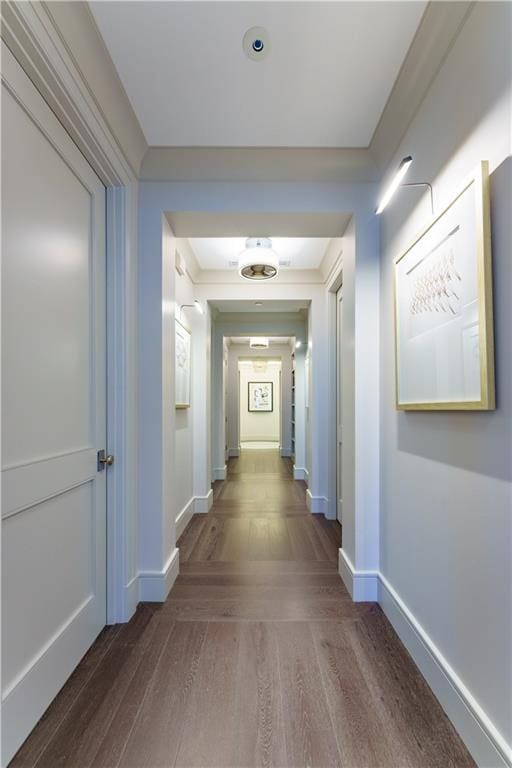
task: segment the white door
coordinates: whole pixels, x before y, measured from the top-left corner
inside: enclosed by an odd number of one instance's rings
[[[343,306],[342,299],[342,288],[341,286],[336,295],[336,327],[337,331],[336,336],[337,380],[337,435],[336,439],[337,449],[337,489],[336,493],[337,507],[337,519],[342,524],[342,445],[343,441],[342,426],[342,310]]]
[[[97,472],[97,449],[105,448],[105,188],[7,49],[2,47],[2,530],[2,678],[3,766],[8,762],[106,623],[106,472]]]

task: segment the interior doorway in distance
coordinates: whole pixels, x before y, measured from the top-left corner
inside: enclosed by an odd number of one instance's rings
[[[272,449],[279,450],[281,442],[281,361],[261,358],[239,360],[239,397],[240,411],[239,415],[240,433],[240,449]]]

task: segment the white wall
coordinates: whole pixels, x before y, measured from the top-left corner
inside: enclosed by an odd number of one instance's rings
[[[508,3],[477,3],[473,10],[398,149],[391,171],[405,154],[414,156],[408,181],[433,181],[436,208],[439,212],[481,159],[490,162],[497,390],[497,410],[491,413],[400,413],[394,409],[394,378],[392,262],[429,217],[429,200],[416,191],[400,191],[382,218],[381,346],[381,571],[465,688],[470,709],[503,752],[512,741],[511,588],[512,451],[511,446],[512,403],[511,310],[512,280],[511,263],[511,51],[512,6]],[[449,711],[481,766],[504,765],[482,739],[480,725],[469,726],[456,706]],[[442,701],[449,710],[452,693]]]
[[[267,361],[267,371],[258,371],[254,369],[253,361],[239,361],[240,437],[240,442],[255,441],[280,441],[281,387],[281,363],[277,361]],[[253,412],[248,410],[248,382],[272,382],[273,388],[273,410],[269,412]]]

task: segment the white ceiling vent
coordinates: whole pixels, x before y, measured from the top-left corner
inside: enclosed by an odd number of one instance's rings
[[[268,55],[270,44],[268,34],[264,28],[260,27],[251,27],[245,34],[243,40],[243,49],[249,59],[256,61],[264,59]]]

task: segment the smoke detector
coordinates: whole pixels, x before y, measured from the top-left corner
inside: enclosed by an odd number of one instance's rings
[[[246,279],[257,280],[266,280],[271,279],[277,276],[279,267],[279,259],[277,254],[272,248],[272,242],[270,238],[248,238],[246,241],[246,248],[240,255],[238,263],[239,274]]]
[[[251,27],[245,34],[243,38],[243,49],[248,58],[252,60],[257,61],[264,59],[268,54],[270,47],[269,39],[267,31],[261,27]]]

